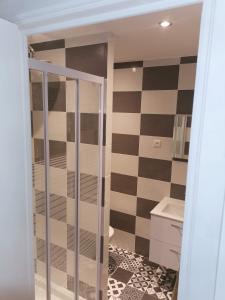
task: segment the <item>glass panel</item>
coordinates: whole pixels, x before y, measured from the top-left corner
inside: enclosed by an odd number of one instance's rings
[[[74,278],[75,274],[74,249],[74,240],[75,234],[74,230],[75,222],[75,140],[75,112],[76,90],[76,81],[59,75],[48,74],[48,128],[49,150],[49,179],[50,201],[50,220],[49,224],[50,240],[50,256],[51,268],[50,272],[51,286],[51,294],[63,300],[66,295],[66,299],[74,299]]]
[[[80,81],[79,91],[80,95],[80,150],[79,154],[80,170],[80,182],[79,221],[80,250],[79,261],[79,295],[86,299],[96,299],[95,288],[97,284],[97,271],[96,250],[98,230],[98,206],[97,208],[98,190],[99,164],[99,142],[98,138],[99,116],[99,106],[100,86],[97,84],[84,81]]]
[[[44,134],[44,129],[43,96],[43,73],[35,70],[30,70],[30,88],[31,110],[32,145],[32,156],[33,178],[33,206],[34,228],[34,246],[35,268],[35,279],[36,283],[35,288],[35,295],[36,299],[46,299],[46,227],[45,218],[46,214],[45,175]]]

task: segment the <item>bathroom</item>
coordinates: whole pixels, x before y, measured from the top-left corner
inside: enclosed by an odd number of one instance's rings
[[[135,299],[140,300],[175,299],[180,257],[184,205],[195,79],[201,11],[200,4],[147,15],[30,37],[29,52],[31,60],[38,60],[39,64],[33,61],[30,66],[33,166],[34,240],[36,291],[36,299],[111,299]],[[83,72],[69,73],[68,68]],[[49,64],[58,66],[55,70]],[[167,20],[168,24],[159,23]]]

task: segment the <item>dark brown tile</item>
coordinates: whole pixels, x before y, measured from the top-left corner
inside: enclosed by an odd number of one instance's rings
[[[157,298],[156,294],[150,295],[151,294],[147,294],[147,292],[146,292],[141,300],[158,300],[158,296]]]
[[[185,196],[186,186],[184,185],[182,185],[171,183],[170,197],[177,199],[184,200],[185,200]]]
[[[127,194],[136,196],[137,192],[137,177],[119,174],[117,173],[112,173],[111,176],[111,190],[114,191]]]
[[[138,254],[140,254],[146,257],[149,257],[149,253],[150,241],[147,239],[137,236],[135,236],[135,252]]]
[[[114,228],[134,234],[135,232],[135,216],[130,215],[116,211],[112,210],[110,210],[110,225]]]
[[[80,254],[93,260],[96,260],[96,234],[93,233],[83,229],[80,229]]]
[[[49,111],[60,111],[65,112],[66,110],[66,95],[65,82],[61,81],[49,82],[48,85],[48,107]]]
[[[67,262],[67,250],[57,245],[51,244],[50,251],[51,262],[51,266],[63,272],[66,272],[67,270],[66,266]]]
[[[142,114],[141,117],[141,135],[157,136],[166,137],[173,137],[174,117],[173,115],[169,115],[149,114]]]
[[[35,111],[43,111],[43,96],[42,83],[38,82],[34,82],[31,87],[32,101],[32,109]]]
[[[62,222],[66,222],[67,206],[66,198],[65,197],[54,194],[50,194],[50,216],[51,218]]]
[[[98,145],[98,127],[99,125],[98,114],[90,113],[81,113],[81,135],[80,140],[81,138],[81,143]]]
[[[57,49],[61,48],[65,48],[65,40],[63,39],[59,39],[61,40],[56,40],[44,42],[37,43],[31,44],[31,46],[34,50],[35,51],[41,51]]]
[[[48,110],[51,111],[60,111],[65,112],[66,110],[66,97],[65,86],[65,82],[61,81],[57,81],[53,82],[49,82],[48,85]],[[42,83],[37,82],[39,83],[32,83],[32,98],[33,110],[36,111],[43,111]]]
[[[178,90],[177,108],[177,114],[192,114],[193,105],[194,91],[195,90],[180,90],[179,92]]]
[[[152,179],[170,182],[171,180],[171,175],[172,161],[171,161],[156,159],[139,157],[139,167],[138,176]]]
[[[141,109],[141,92],[136,91],[138,92],[133,91],[133,92],[126,91],[124,92],[114,92],[113,95],[113,112],[117,112],[136,113],[140,113]]]
[[[74,251],[75,247],[75,231],[74,226],[67,224],[67,248],[72,251]]]
[[[37,238],[36,241],[37,258],[37,259],[43,262],[45,262],[46,258],[46,247],[45,240]]]
[[[143,90],[176,90],[178,87],[179,66],[180,65],[171,65],[169,66],[168,66],[147,67],[143,69]]]
[[[90,45],[82,46],[78,47],[66,48],[66,67],[89,73],[107,78],[107,46],[106,42],[101,44]]]
[[[197,56],[188,56],[184,57],[181,57],[181,59],[180,63],[183,64],[196,63],[197,61]]]
[[[189,128],[191,128],[192,118],[193,117],[189,116],[187,118],[187,122],[186,126]]]
[[[137,210],[136,212],[137,216],[144,218],[150,219],[151,215],[150,214],[151,210],[159,203],[156,201],[141,198],[137,198]]]
[[[112,134],[112,152],[115,153],[125,154],[132,155],[138,155],[139,151],[139,136],[135,135],[117,134],[113,133],[115,134]]]
[[[76,141],[75,140],[75,113],[71,112],[67,112],[66,117],[67,115],[67,141],[72,142]]]
[[[35,139],[34,137],[34,160],[35,162],[39,162],[44,160],[44,140],[42,139]]]
[[[184,153],[185,155],[189,155],[189,150],[190,142],[185,142]]]
[[[66,156],[66,142],[51,140],[49,142],[49,149],[50,159],[57,157]]]
[[[118,281],[122,282],[126,284],[130,279],[132,277],[133,273],[129,271],[122,268],[118,267],[115,272],[110,276]]]
[[[71,276],[67,274],[67,289],[70,291],[74,292],[74,277]]]
[[[131,68],[143,67],[143,61],[131,61],[129,62],[124,62],[118,63],[114,63],[114,69],[118,69]]]

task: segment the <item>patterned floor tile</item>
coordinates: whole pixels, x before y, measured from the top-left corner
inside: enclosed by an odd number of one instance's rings
[[[124,259],[122,263],[121,262],[120,267],[124,269],[134,273],[139,271],[139,269],[142,265],[141,262],[140,262],[136,260],[134,260]]]
[[[176,272],[172,270],[167,269],[152,262],[149,262],[147,258],[137,254],[114,246],[110,246],[109,251],[110,257],[116,261],[116,267],[109,279],[108,296],[108,300],[171,300],[173,288],[176,280]]]
[[[109,255],[110,259],[113,259],[117,266],[121,266],[120,265],[125,259],[124,257],[114,252],[111,252]]]
[[[122,292],[120,296],[120,299],[123,300],[141,300],[143,297],[144,293],[134,288],[127,286],[126,287]]]
[[[127,284],[131,277],[132,277],[133,273],[127,270],[123,269],[119,267],[118,267],[116,271],[111,275],[111,278],[113,278],[126,284]]]
[[[150,278],[147,276],[142,276],[141,273],[137,272],[136,274],[135,272],[128,283],[128,286],[135,288],[143,292],[145,292],[147,289],[150,283]]]
[[[110,277],[109,279],[108,277],[108,286],[107,295],[109,298],[112,297],[118,298],[124,289],[125,289],[126,286],[127,285],[122,282],[116,280]]]

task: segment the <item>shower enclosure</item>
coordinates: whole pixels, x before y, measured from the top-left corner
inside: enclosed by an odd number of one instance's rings
[[[33,201],[34,235],[35,279],[36,285],[35,296],[37,300],[64,299],[100,299],[101,290],[101,264],[103,252],[103,238],[102,205],[104,196],[102,167],[103,161],[103,126],[104,78],[51,64],[46,62],[29,59],[30,79],[32,134],[33,172]]]

